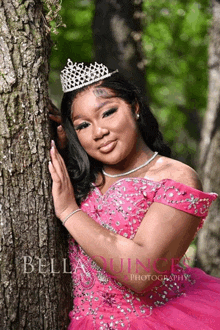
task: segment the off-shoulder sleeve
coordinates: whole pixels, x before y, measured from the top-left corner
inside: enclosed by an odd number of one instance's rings
[[[165,204],[180,210],[197,216],[205,219],[208,213],[208,210],[211,204],[218,196],[216,193],[206,193],[183,184],[170,179],[165,179],[160,182],[160,184],[156,190],[154,198],[154,202]]]

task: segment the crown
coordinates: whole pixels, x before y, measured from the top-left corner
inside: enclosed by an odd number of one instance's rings
[[[61,79],[62,89],[64,93],[69,92],[82,87],[93,83],[111,76],[114,73],[118,72],[118,70],[116,70],[110,73],[108,68],[104,65],[102,64],[98,64],[96,61],[93,65],[92,62],[89,67],[83,64],[85,63],[79,63],[75,62],[73,65],[73,62],[69,59],[68,58],[67,63],[67,64],[61,72],[60,77]]]

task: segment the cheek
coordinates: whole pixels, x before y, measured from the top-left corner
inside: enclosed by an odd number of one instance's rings
[[[134,121],[133,117],[130,117],[130,116],[126,118],[123,118],[123,120],[119,121],[117,125],[118,127],[118,131],[122,133],[120,134],[126,135],[128,139],[131,135],[133,136],[137,134],[138,130],[138,128],[135,121]]]
[[[91,140],[88,138],[88,134],[86,134],[82,132],[77,134],[78,138],[79,141],[82,147],[87,151],[86,148],[87,150],[90,144],[91,146]]]

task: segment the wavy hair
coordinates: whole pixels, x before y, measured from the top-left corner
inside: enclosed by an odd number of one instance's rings
[[[64,93],[61,105],[62,124],[63,124],[68,140],[68,162],[67,167],[74,189],[76,200],[79,205],[87,196],[94,187],[93,183],[95,182],[98,174],[101,174],[103,179],[102,184],[104,183],[104,177],[102,173],[103,164],[89,156],[80,144],[72,122],[72,115],[71,108],[74,100],[78,94],[94,85],[107,88],[111,90],[113,94],[104,97],[118,97],[124,100],[127,104],[131,106],[131,111],[134,113],[136,106],[139,105],[139,112],[140,116],[137,122],[139,127],[140,132],[146,144],[151,150],[156,151],[161,155],[169,157],[171,156],[171,149],[165,144],[156,119],[150,110],[150,109],[144,98],[141,94],[138,88],[126,80],[118,73],[114,73],[113,75],[101,81],[70,92]]]

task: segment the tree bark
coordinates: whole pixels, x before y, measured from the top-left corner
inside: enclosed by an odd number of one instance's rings
[[[104,64],[108,67],[114,69],[118,69],[121,74],[140,88],[141,91],[146,95],[147,91],[146,90],[145,67],[146,63],[142,49],[142,34],[143,30],[141,20],[143,16],[142,7],[142,0],[133,0],[129,1],[125,0],[95,0],[95,11],[93,25],[93,34],[95,49],[95,60],[100,63]]]
[[[201,177],[203,178],[204,191],[212,191],[217,192],[220,196],[220,111],[220,1],[212,0],[213,19],[212,26],[210,33],[209,60],[209,87],[208,108],[204,120],[202,132],[202,138],[200,148],[200,159],[199,161]],[[220,200],[218,198],[211,207],[208,217],[203,228],[200,232],[198,236],[197,259],[195,265],[203,269],[205,272],[217,277],[220,277]]]
[[[71,278],[65,263],[67,256],[67,235],[66,231],[54,216],[51,191],[51,182],[48,167],[50,140],[50,133],[47,116],[48,88],[47,84],[49,67],[48,63],[50,47],[50,41],[48,27],[43,12],[43,4],[37,0],[20,1],[16,0],[0,0],[0,102],[1,106],[0,115],[0,213],[1,221],[0,270],[1,274],[0,309],[0,329],[4,330],[17,329],[60,329],[66,329],[68,322],[68,313],[72,306],[71,289]]]

